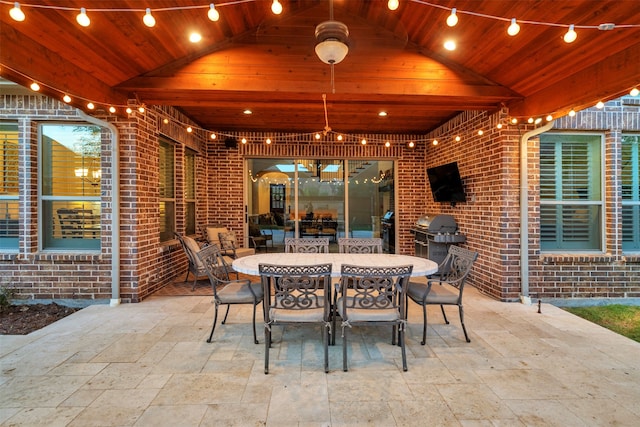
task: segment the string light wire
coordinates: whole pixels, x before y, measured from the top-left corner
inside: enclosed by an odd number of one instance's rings
[[[198,5],[192,5],[151,8],[80,8],[82,14],[92,13],[119,12],[144,13],[148,15],[165,12],[203,9],[208,11],[215,10],[213,3],[209,2]],[[105,105],[105,109],[114,114],[117,108],[124,109],[127,114],[131,114],[134,110],[128,105],[120,105],[96,101],[37,82],[26,75],[3,65],[7,69],[41,87],[45,87],[54,92],[58,92],[67,104],[68,97],[72,96],[74,100],[85,102],[85,106],[91,110],[95,109],[95,104]],[[617,29],[640,28],[640,24],[624,24],[604,23],[597,25],[590,25],[568,24],[517,19],[518,24],[566,28],[570,31],[577,29],[594,29],[602,31]],[[293,139],[321,133],[326,137],[333,135],[337,141],[349,140],[362,141],[360,136],[334,132],[329,126],[326,105],[326,94],[323,94],[323,98],[325,118],[325,126],[323,130],[299,134],[283,134],[278,136],[279,140]],[[422,0],[406,0],[410,2],[447,11],[452,15],[466,15],[512,23],[516,22],[515,18],[503,17],[439,5]],[[12,19],[16,9],[21,13],[21,17],[26,15],[24,10],[29,8],[79,12],[77,7],[23,3],[4,0],[0,0],[0,4],[11,5]],[[171,118],[168,122],[208,134],[230,137],[234,137],[235,135],[216,132],[181,122]],[[234,0],[215,4],[215,8],[251,3],[258,0]],[[389,147],[388,139],[382,138],[378,140],[374,138],[367,142],[377,142]],[[517,125],[519,118],[513,117],[504,124]],[[412,142],[424,142],[433,141],[432,137],[422,139],[413,139]],[[546,115],[546,120],[558,116],[558,112],[551,112]],[[140,104],[134,108],[144,112],[144,105]],[[536,125],[542,121],[541,117],[533,120]],[[575,110],[571,109],[569,115],[575,115]],[[406,144],[412,148],[416,144]],[[272,3],[280,5],[277,0]],[[457,142],[460,137],[456,137]]]

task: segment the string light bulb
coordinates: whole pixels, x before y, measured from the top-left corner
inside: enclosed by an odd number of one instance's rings
[[[33,82],[30,86],[30,87],[33,91],[37,91],[36,92],[40,90],[40,86],[37,82]]]
[[[513,36],[517,35],[520,31],[520,27],[517,23],[515,18],[512,18],[511,23],[507,30],[508,35]]]
[[[86,12],[86,10],[83,6],[80,10],[80,13],[76,16],[76,20],[80,26],[84,27],[88,27],[89,26],[91,21]]]
[[[399,0],[389,0],[388,3],[388,9],[394,11],[398,9],[399,5]]]
[[[144,106],[140,106],[139,108],[138,106],[138,110],[140,113],[144,113],[145,111],[145,110]]]
[[[366,145],[367,144],[367,140],[366,139],[362,139],[361,142],[362,145]]]
[[[211,133],[210,137],[213,141],[214,140],[217,138],[217,135],[214,133]]]
[[[604,107],[604,102],[600,101],[598,101],[595,107],[599,109],[605,108]]]
[[[241,143],[243,144],[247,144],[247,140],[246,138],[242,138]]]
[[[283,10],[283,8],[282,6],[278,0],[273,0],[273,2],[271,8],[272,12],[277,15],[281,14]]]
[[[267,145],[270,145],[272,142],[273,141],[269,138],[267,138],[265,142],[266,142]]]
[[[90,101],[87,105],[87,107],[89,110],[93,110],[95,109],[95,105],[91,102]]]
[[[151,10],[150,8],[146,8],[146,12],[143,18],[143,24],[150,28],[155,26],[156,25],[156,21],[152,14],[151,15]]]
[[[387,149],[388,148],[391,146],[391,143],[388,141],[386,141],[384,145]]]
[[[456,45],[455,41],[451,40],[446,40],[444,44],[444,48],[449,51],[453,51],[456,50]]]
[[[412,141],[411,141],[407,144],[408,148],[413,148],[415,147],[415,143]]]
[[[127,114],[132,114],[133,110],[129,107],[127,107],[126,110],[125,110]]]
[[[21,22],[25,20],[25,15],[23,11],[21,10],[19,2],[14,2],[14,7],[9,11],[10,17],[16,21]]]
[[[116,112],[116,108],[114,106],[110,106],[109,108],[109,112],[113,114],[114,113]]]
[[[574,29],[574,24],[571,24],[567,32],[564,36],[563,40],[567,43],[571,43],[575,41],[577,37],[577,34]]]
[[[572,109],[571,109],[568,114],[570,117],[574,117],[576,114],[576,112]]]
[[[71,97],[68,95],[66,93],[63,97],[63,101],[66,103],[70,103],[71,101]]]
[[[215,8],[214,4],[212,3],[211,2],[209,11],[207,13],[208,18],[212,21],[214,22],[218,21],[220,16],[218,11]]]
[[[460,142],[461,141],[461,137],[460,136],[456,136],[455,139],[456,142]]]
[[[536,118],[534,122],[534,124],[538,125],[539,124],[542,122],[542,118],[538,117],[540,118]]]
[[[186,129],[186,130],[188,133],[192,133],[193,132],[193,128],[190,126],[189,125]]]
[[[630,96],[632,96],[634,97],[639,95],[640,94],[640,90],[639,89],[634,87],[630,92]]]
[[[553,120],[553,116],[550,114],[546,116],[547,123],[548,122],[549,122]]]
[[[451,11],[451,13],[447,18],[446,22],[449,27],[453,27],[458,23],[458,19],[457,14],[456,15],[457,10],[456,8],[452,8]]]
[[[438,140],[436,139],[435,138],[432,142],[433,145],[436,146],[438,145]]]

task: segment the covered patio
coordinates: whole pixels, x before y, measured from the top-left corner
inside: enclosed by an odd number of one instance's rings
[[[219,327],[211,345],[205,342],[212,316],[211,296],[149,297],[144,304],[126,304],[115,307],[94,304],[50,326],[26,336],[0,336],[0,362],[3,372],[0,394],[0,421],[3,425],[112,426],[204,425],[329,426],[519,425],[558,426],[637,425],[640,415],[640,344],[545,303],[531,306],[501,303],[469,288],[466,293],[465,314],[472,343],[465,343],[455,312],[446,326],[437,307],[429,312],[428,344],[421,347],[421,312],[411,306],[408,335],[408,372],[402,373],[399,348],[390,346],[387,328],[365,338],[354,328],[350,345],[350,371],[342,372],[340,339],[330,351],[330,373],[323,373],[322,345],[316,333],[288,329],[286,341],[280,342],[280,332],[275,330],[270,375],[263,374],[264,338],[259,333],[260,345],[252,344],[250,307],[233,307],[227,324]]]

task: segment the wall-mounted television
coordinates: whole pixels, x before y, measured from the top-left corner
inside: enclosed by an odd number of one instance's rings
[[[465,202],[466,198],[462,181],[460,177],[459,170],[456,162],[450,163],[426,169],[434,201],[439,202],[449,202],[453,204],[457,202]]]

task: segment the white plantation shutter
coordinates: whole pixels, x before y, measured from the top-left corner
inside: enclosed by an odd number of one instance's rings
[[[640,135],[623,135],[622,140],[622,165],[621,172],[622,194],[622,243],[623,251],[635,252],[640,251]]]
[[[546,250],[601,250],[602,210],[603,205],[602,194],[602,139],[600,135],[542,134],[540,140],[540,180],[541,214],[541,249]]]

